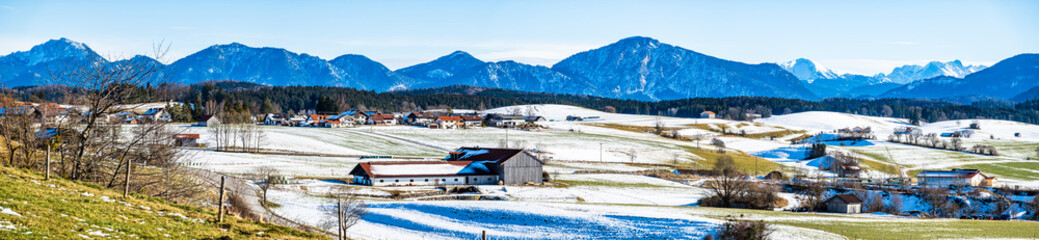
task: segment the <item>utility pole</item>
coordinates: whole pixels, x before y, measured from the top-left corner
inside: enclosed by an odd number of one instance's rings
[[[225,211],[224,208],[224,192],[225,186],[226,176],[221,176],[220,189],[219,188],[218,203],[218,222],[222,222],[223,216]]]
[[[508,138],[508,128],[506,125],[505,132],[505,148],[508,148],[508,143],[509,145]]]
[[[124,189],[123,197],[126,198],[128,195],[130,185],[131,165],[131,160],[127,158],[126,164],[127,170],[126,168],[126,173]]]

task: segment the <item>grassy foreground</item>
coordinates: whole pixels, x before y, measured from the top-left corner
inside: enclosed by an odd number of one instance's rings
[[[682,209],[690,210],[694,214],[719,219],[723,219],[728,216],[738,216],[742,215],[748,219],[763,220],[771,224],[783,225],[813,229],[838,234],[853,239],[881,240],[888,239],[1039,239],[1039,222],[1029,221],[1003,221],[947,219],[875,218],[859,217],[851,215],[782,212],[759,210],[695,207]]]
[[[302,232],[291,228],[239,219],[232,216],[225,216],[224,223],[214,223],[216,216],[213,211],[169,204],[157,199],[135,196],[125,199],[121,197],[121,193],[91,185],[53,178],[47,182],[38,174],[8,167],[0,167],[0,235],[0,239],[128,239],[132,238],[151,239],[214,239],[228,237],[234,239],[325,239],[325,236]]]

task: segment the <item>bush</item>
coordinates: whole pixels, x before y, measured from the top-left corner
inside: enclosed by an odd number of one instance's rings
[[[773,231],[769,227],[764,221],[753,221],[729,218],[727,222],[720,226],[716,235],[718,240],[760,240],[769,239]]]

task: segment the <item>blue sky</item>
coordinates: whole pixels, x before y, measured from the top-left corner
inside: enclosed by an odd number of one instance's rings
[[[394,69],[430,60],[457,50],[464,50],[483,60],[515,60],[531,64],[550,65],[572,54],[605,45],[630,36],[649,36],[664,42],[721,58],[752,63],[785,61],[803,57],[840,72],[867,73],[887,72],[896,66],[959,59],[972,64],[989,64],[1020,53],[1039,53],[1039,1],[598,1],[160,1],[30,1],[4,0],[0,3],[0,55],[28,49],[49,39],[64,37],[87,44],[106,57],[123,58],[150,52],[154,43],[164,41],[171,43],[168,62],[215,44],[237,42],[256,47],[271,46],[330,59],[348,53],[365,55]]]

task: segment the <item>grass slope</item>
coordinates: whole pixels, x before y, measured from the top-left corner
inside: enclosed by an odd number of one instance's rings
[[[798,213],[757,210],[698,207],[699,208],[683,208],[691,211],[696,215],[706,216],[718,219],[723,219],[728,216],[742,216],[747,219],[763,220],[769,223],[814,229],[833,233],[845,236],[851,239],[875,239],[879,240],[888,239],[1032,239],[1039,238],[1039,222],[1027,221],[998,221],[976,220],[940,219],[907,219],[903,218],[889,219],[868,218],[836,214]]]
[[[225,223],[214,223],[216,214],[212,211],[164,203],[160,200],[137,196],[127,199],[121,198],[121,193],[91,185],[59,179],[45,180],[38,174],[8,167],[0,167],[0,201],[0,208],[6,211],[0,214],[0,239],[127,239],[132,238],[155,239],[201,239],[229,237],[233,239],[322,239],[326,236],[312,234],[285,227],[248,221],[225,215]]]

